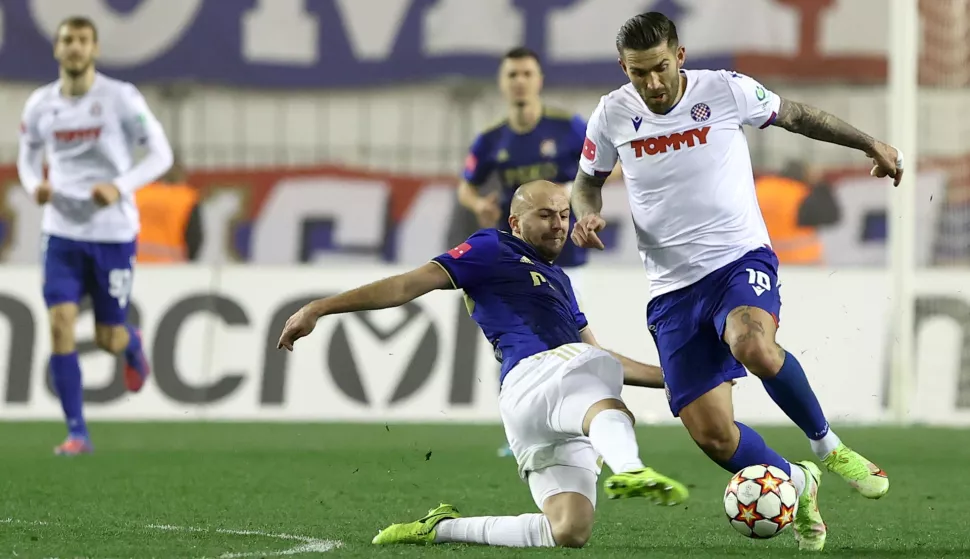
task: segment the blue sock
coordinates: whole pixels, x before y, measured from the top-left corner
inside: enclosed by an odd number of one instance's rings
[[[137,365],[139,359],[141,354],[142,348],[141,340],[134,327],[129,324],[125,325],[129,335],[129,342],[124,352],[127,362],[133,365]]]
[[[769,447],[758,433],[746,425],[739,422],[735,422],[740,431],[740,438],[738,446],[733,456],[725,462],[717,462],[720,466],[732,474],[752,465],[766,464],[775,466],[783,470],[786,474],[791,475],[791,467],[790,463]]]
[[[83,397],[81,371],[77,352],[61,355],[55,354],[50,357],[50,370],[53,382],[59,396],[70,436],[88,438],[88,432],[83,416]]]
[[[771,398],[785,413],[806,435],[810,440],[821,440],[829,431],[829,425],[823,413],[820,405],[798,360],[790,353],[786,351],[786,357],[781,369],[775,377],[763,381],[763,385]]]

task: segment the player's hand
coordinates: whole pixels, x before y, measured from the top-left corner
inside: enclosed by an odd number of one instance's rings
[[[571,238],[576,245],[582,248],[594,248],[602,250],[606,247],[596,234],[605,228],[606,224],[605,220],[597,214],[588,214],[577,221],[572,233]]]
[[[43,205],[50,201],[52,194],[52,187],[49,182],[45,180],[38,186],[34,194],[36,202],[40,205]]]
[[[293,344],[299,339],[308,335],[313,331],[320,316],[317,312],[312,309],[310,305],[306,305],[290,317],[285,324],[278,342],[278,349],[286,349],[289,351],[293,351]]]
[[[485,228],[495,227],[501,216],[501,211],[498,204],[498,192],[493,192],[478,199],[475,206],[474,211],[480,227]]]
[[[94,186],[92,192],[92,200],[98,205],[102,207],[110,205],[116,202],[120,197],[120,191],[115,185],[107,183],[102,183]]]
[[[870,172],[871,176],[882,178],[888,176],[894,179],[894,187],[900,184],[903,174],[903,155],[898,149],[890,145],[877,141],[867,154],[873,161],[874,165]]]

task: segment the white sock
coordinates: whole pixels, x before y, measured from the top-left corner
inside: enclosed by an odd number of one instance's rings
[[[443,520],[436,527],[435,543],[445,543],[449,542],[482,544],[493,546],[520,547],[555,547],[551,525],[544,514],[533,513],[516,516],[496,516],[463,518]]]
[[[830,429],[823,438],[818,440],[810,440],[811,448],[818,459],[822,460],[837,448],[841,443],[840,438]]]
[[[645,468],[639,457],[639,452],[632,419],[624,412],[617,409],[609,409],[600,412],[592,419],[589,429],[589,438],[594,449],[602,456],[604,461],[614,473],[627,472]]]
[[[798,465],[790,463],[791,474],[790,477],[792,482],[796,489],[797,495],[801,496],[805,489],[807,483],[805,471]]]

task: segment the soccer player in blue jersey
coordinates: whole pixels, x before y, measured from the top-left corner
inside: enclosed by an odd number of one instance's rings
[[[534,501],[543,513],[515,516],[462,518],[453,506],[443,504],[415,522],[391,525],[374,537],[375,544],[460,542],[513,547],[582,547],[591,535],[600,455],[613,472],[604,485],[609,498],[646,496],[668,505],[681,502],[689,496],[685,486],[644,466],[639,457],[632,416],[620,397],[623,383],[658,388],[662,386],[661,370],[600,348],[576,302],[569,278],[554,262],[564,246],[569,228],[569,196],[566,188],[546,181],[537,181],[518,188],[511,205],[511,233],[483,228],[457,247],[414,270],[308,304],[288,319],[278,345],[291,351],[296,340],[311,333],[321,316],[400,306],[431,291],[441,289],[463,289],[473,317],[495,349],[495,356],[501,363],[500,414],[522,479],[529,485]]]
[[[458,190],[458,201],[475,214],[480,227],[510,231],[508,218],[513,194],[520,185],[537,180],[546,180],[561,184],[570,183],[576,175],[585,137],[586,123],[581,116],[543,104],[541,97],[543,78],[538,54],[524,47],[516,47],[504,56],[499,69],[498,86],[508,106],[506,117],[482,131],[473,141],[466,159],[463,178]],[[583,288],[579,270],[587,261],[587,251],[572,243],[566,243],[556,263],[566,271],[581,299]],[[479,192],[491,177],[497,177],[501,188],[486,195]],[[500,456],[511,456],[510,448],[499,449]]]

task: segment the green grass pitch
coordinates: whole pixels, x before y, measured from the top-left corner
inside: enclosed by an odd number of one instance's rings
[[[527,488],[517,477],[513,460],[495,455],[504,438],[499,426],[423,425],[100,423],[91,425],[97,454],[75,458],[55,458],[50,450],[63,436],[63,426],[55,423],[0,423],[0,557],[34,558],[219,557],[416,557],[420,556],[505,557],[585,556],[599,558],[647,557],[654,558],[799,557],[791,531],[769,541],[750,541],[733,531],[721,511],[721,495],[730,476],[705,458],[680,427],[644,427],[637,429],[644,461],[691,484],[692,496],[686,505],[664,509],[639,500],[608,501],[601,494],[591,543],[583,550],[489,548],[457,545],[377,548],[369,542],[378,529],[392,522],[415,520],[441,501],[454,504],[466,515],[513,515],[535,511]],[[824,476],[819,504],[830,529],[824,556],[873,558],[970,557],[970,429],[839,429],[842,438],[887,469],[892,483],[889,495],[878,501],[866,501],[833,475]],[[810,456],[808,445],[799,431],[763,428],[768,443],[793,460]]]

